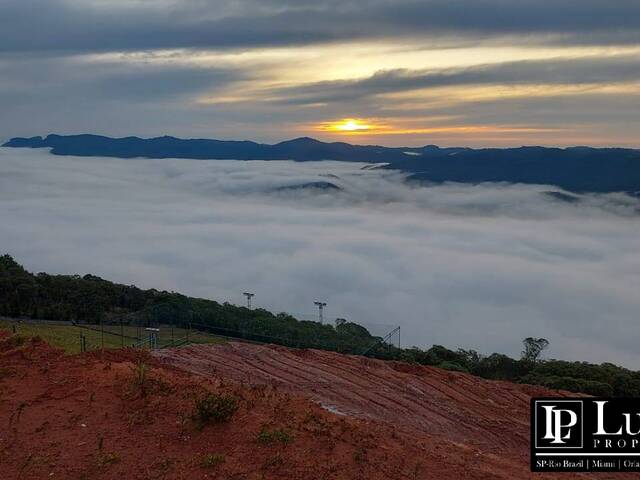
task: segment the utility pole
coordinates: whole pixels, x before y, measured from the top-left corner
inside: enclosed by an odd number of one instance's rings
[[[251,299],[256,295],[253,293],[247,292],[243,292],[243,295],[246,296],[247,300],[247,308],[250,309],[251,309]]]
[[[319,313],[319,321],[322,325],[323,323],[323,311],[324,307],[328,304],[326,302],[316,301],[314,303],[317,307],[318,305]]]

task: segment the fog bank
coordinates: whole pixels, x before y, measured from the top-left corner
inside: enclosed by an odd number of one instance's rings
[[[0,148],[0,253],[9,253],[30,270],[54,273],[92,273],[114,281],[150,288],[166,289],[232,303],[243,303],[242,291],[255,291],[254,305],[313,318],[315,299],[327,301],[327,319],[342,317],[365,324],[402,325],[403,343],[424,346],[435,344],[519,355],[521,338],[540,335],[550,340],[549,356],[576,360],[609,361],[640,369],[640,354],[637,350],[640,272],[638,200],[622,195],[587,195],[569,202],[548,193],[552,186],[460,185],[417,187],[405,184],[400,173],[364,168],[363,164],[331,162],[300,163],[281,161],[266,162],[120,159],[57,157],[43,151]]]

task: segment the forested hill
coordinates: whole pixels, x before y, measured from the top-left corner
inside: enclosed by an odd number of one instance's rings
[[[459,349],[455,351],[436,345],[425,351],[415,347],[402,349],[382,342],[360,325],[348,322],[336,327],[309,321],[300,321],[285,313],[275,314],[262,309],[251,309],[214,301],[189,297],[173,292],[140,289],[134,286],[121,285],[93,276],[34,274],[27,271],[9,255],[0,256],[0,316],[97,323],[111,322],[144,325],[170,324],[193,327],[229,336],[296,347],[319,348],[346,353],[361,354],[368,350],[367,354],[378,358],[437,366],[442,368],[467,372],[486,378],[516,381],[605,396],[610,395],[640,397],[640,373],[610,364],[597,365],[588,363],[553,360],[541,360],[536,346],[547,345],[544,339],[525,339],[523,357],[517,360],[502,354],[482,355],[472,350]]]
[[[299,347],[313,347],[360,354],[378,341],[364,328],[348,322],[336,328],[311,321],[300,321],[285,313],[275,314],[263,309],[251,309],[204,299],[188,297],[174,292],[141,289],[134,286],[117,284],[92,275],[51,275],[44,273],[33,274],[27,271],[10,256],[6,255],[0,257],[0,315],[4,316],[89,323],[108,323],[149,326],[174,324],[181,327],[192,326],[224,335]]]
[[[247,141],[225,141],[206,139],[181,139],[168,136],[146,139],[136,137],[114,138],[87,134],[66,136],[51,135],[45,137],[13,138],[2,146],[20,148],[49,148],[55,155],[162,158],[261,160],[284,160],[307,161],[331,160],[376,163],[388,163],[386,167],[409,173],[409,179],[418,182],[455,182],[468,183],[499,182],[554,185],[573,192],[625,192],[633,194],[640,192],[640,150],[616,148],[595,148],[581,147],[563,148],[527,147],[498,149],[442,148],[432,145],[421,147],[400,147],[394,148],[370,145],[354,145],[342,142],[328,143],[305,137],[270,145]]]

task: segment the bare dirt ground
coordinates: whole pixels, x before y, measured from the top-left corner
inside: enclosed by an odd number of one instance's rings
[[[466,374],[431,367],[384,361],[317,350],[295,350],[282,347],[232,342],[216,346],[191,346],[173,350],[159,351],[154,355],[165,363],[205,376],[222,376],[246,385],[268,385],[290,394],[306,397],[331,412],[351,418],[365,419],[377,424],[386,424],[414,439],[414,443],[439,444],[445,456],[437,461],[441,464],[467,463],[462,476],[485,478],[540,478],[546,475],[529,473],[529,401],[532,396],[554,396],[563,394],[540,387],[486,380]],[[560,478],[572,478],[564,473]]]
[[[68,356],[37,339],[18,339],[0,334],[0,479],[133,479],[347,479],[507,479],[534,478],[528,471],[526,402],[531,388],[483,381],[462,375],[321,352],[232,344],[211,348],[187,347],[157,358],[129,349]],[[230,395],[237,400],[238,409],[227,422],[205,424],[201,429],[193,419],[196,401],[208,394]],[[577,478],[566,475],[547,476],[542,478]],[[349,389],[341,393],[337,381]]]
[[[287,392],[306,396],[330,411],[349,416],[386,422],[404,430],[442,436],[452,441],[492,448],[512,448],[519,451],[529,443],[529,400],[531,396],[549,394],[547,389],[504,382],[489,382],[470,375],[430,367],[414,366],[398,362],[390,362],[317,350],[294,350],[276,346],[267,346],[242,343],[228,343],[215,348],[196,346],[155,352],[155,356],[172,365],[203,375],[219,375],[252,385],[270,385]]]

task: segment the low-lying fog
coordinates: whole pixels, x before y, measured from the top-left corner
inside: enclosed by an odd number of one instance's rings
[[[30,270],[57,273],[92,273],[117,282],[179,291],[187,294],[243,304],[242,291],[255,291],[254,305],[314,318],[314,299],[327,301],[327,319],[342,317],[365,324],[401,324],[404,345],[430,346],[435,343],[519,356],[521,338],[541,335],[552,342],[547,356],[596,362],[609,361],[640,369],[640,229],[639,202],[623,195],[585,196],[579,202],[568,202],[548,194],[552,187],[504,185],[409,187],[398,173],[380,170],[362,170],[363,164],[320,162],[313,163],[174,160],[130,160],[52,156],[45,151],[1,148],[0,153],[0,252],[10,253]],[[282,188],[325,181],[342,189],[328,188]]]

